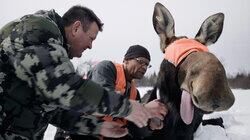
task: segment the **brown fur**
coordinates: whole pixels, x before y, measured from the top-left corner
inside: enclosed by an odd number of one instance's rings
[[[183,90],[189,91],[191,95],[194,105],[199,108],[205,111],[220,111],[229,109],[233,105],[234,101],[234,97],[230,89],[227,81],[225,72],[224,68],[217,58],[213,54],[205,52],[195,52],[190,54],[183,63],[180,67],[178,78],[179,80],[180,88]]]
[[[166,60],[162,61],[158,77],[157,86],[144,97],[142,101],[150,101],[153,94],[156,94],[156,90],[159,89],[161,101],[168,106],[169,111],[164,121],[164,128],[161,130],[155,131],[151,137],[145,139],[158,139],[181,140],[193,140],[193,134],[196,130],[201,122],[204,113],[209,113],[216,111],[228,110],[233,105],[235,98],[228,84],[224,68],[218,59],[213,54],[206,52],[193,52],[187,56],[183,62],[177,68]],[[154,29],[161,39],[160,44],[161,42],[160,48],[164,54],[164,52],[166,47],[173,42],[181,37],[176,37],[174,31],[174,21],[172,16],[168,10],[164,6],[159,3],[156,3],[153,18]],[[221,34],[223,28],[224,14],[218,13],[207,18],[203,23],[194,40],[195,40],[207,46],[216,42]],[[183,122],[180,116],[180,111],[181,93],[183,89],[189,92],[194,106],[194,116],[191,124],[187,125]]]

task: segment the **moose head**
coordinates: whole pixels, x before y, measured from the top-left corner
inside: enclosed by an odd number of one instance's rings
[[[165,59],[161,65],[161,69],[158,76],[158,87],[159,87],[166,83],[166,75],[167,67],[169,67],[165,64],[171,62],[176,71],[176,75],[173,82],[176,82],[181,92],[180,100],[180,114],[182,119],[186,124],[190,124],[192,122],[194,115],[194,107],[204,112],[208,112],[228,110],[233,105],[235,98],[229,86],[226,76],[225,69],[216,56],[209,52],[207,46],[215,43],[220,36],[223,28],[224,14],[220,13],[215,14],[207,18],[202,24],[197,34],[194,39],[189,39],[186,37],[175,37],[175,25],[173,17],[167,9],[161,3],[156,3],[155,6],[153,16],[153,25],[156,32],[160,38],[160,48],[163,53],[165,53]],[[166,100],[170,100],[162,88],[161,91],[160,96]]]

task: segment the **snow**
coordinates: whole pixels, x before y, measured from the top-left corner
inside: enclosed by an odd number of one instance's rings
[[[208,125],[204,126],[200,125],[198,129],[194,135],[194,139],[197,140],[209,140],[213,139],[224,140],[250,140],[250,108],[249,110],[250,104],[250,90],[234,89],[232,90],[235,96],[235,102],[234,104],[228,111],[218,112],[207,115],[204,116],[204,119],[215,118],[222,117],[224,122],[225,129],[222,128],[218,126],[214,126]],[[55,126],[49,125],[45,133],[44,139],[47,140],[53,140],[56,130]],[[147,87],[145,88],[138,88],[142,97],[147,90],[151,89],[151,87]]]
[[[195,134],[195,138],[196,140],[200,139],[205,140],[217,139],[226,140],[249,140],[250,138],[250,109],[248,108],[250,104],[250,90],[246,90],[234,89],[232,90],[235,96],[235,102],[234,104],[228,111],[218,112],[207,115],[204,116],[204,119],[222,117],[224,122],[225,129],[221,128],[222,127],[208,125],[206,126],[200,126]]]

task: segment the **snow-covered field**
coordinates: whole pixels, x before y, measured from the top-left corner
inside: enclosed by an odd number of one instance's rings
[[[218,126],[214,126],[208,125],[204,126],[200,126],[195,134],[195,140],[250,140],[250,90],[246,90],[234,89],[232,90],[235,96],[235,102],[233,106],[227,111],[215,113],[207,115],[204,116],[204,119],[211,118],[215,118],[222,117],[224,122],[225,129],[222,128]],[[50,125],[49,126],[46,131],[44,140],[53,140],[55,133],[56,129],[54,126]],[[145,93],[148,89],[152,89],[150,88],[138,88],[141,94]]]

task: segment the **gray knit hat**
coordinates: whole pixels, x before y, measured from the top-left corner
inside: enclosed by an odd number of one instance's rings
[[[129,59],[141,57],[144,57],[147,58],[150,62],[151,58],[150,60],[150,55],[148,51],[145,47],[138,45],[132,45],[134,46],[130,46],[126,53],[124,57],[124,59]]]

